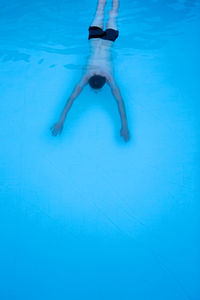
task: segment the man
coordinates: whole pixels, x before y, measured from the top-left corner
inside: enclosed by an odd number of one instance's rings
[[[101,89],[106,82],[110,86],[112,93],[115,98],[117,103],[121,121],[121,129],[120,133],[124,140],[127,141],[129,140],[129,134],[126,115],[125,106],[119,89],[114,79],[113,74],[111,60],[111,50],[113,43],[117,38],[119,34],[117,27],[116,19],[118,14],[119,4],[119,0],[112,0],[112,8],[109,13],[109,16],[105,31],[103,31],[104,15],[104,11],[107,0],[99,0],[94,20],[89,28],[89,38],[91,46],[91,53],[85,73],[78,84],[77,84],[68,100],[67,101],[59,120],[51,129],[54,136],[62,132],[64,122],[68,112],[73,102],[77,97],[80,93],[85,85],[88,84],[95,90]]]

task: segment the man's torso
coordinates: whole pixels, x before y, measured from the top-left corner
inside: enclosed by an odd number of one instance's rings
[[[90,56],[88,60],[87,70],[90,72],[105,72],[110,74],[113,72],[112,71],[111,50],[113,42],[111,41],[105,40],[98,38],[94,39],[91,39],[90,42],[91,48],[91,52]]]

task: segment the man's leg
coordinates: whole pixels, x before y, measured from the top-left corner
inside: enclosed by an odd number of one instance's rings
[[[104,23],[104,10],[106,3],[107,0],[99,0],[98,3],[94,19],[91,25],[92,26],[96,26],[101,28],[102,29],[103,29]]]
[[[112,8],[109,12],[109,17],[108,21],[106,25],[106,29],[110,28],[111,29],[118,30],[117,25],[117,20],[119,5],[119,0],[113,0],[112,4]]]

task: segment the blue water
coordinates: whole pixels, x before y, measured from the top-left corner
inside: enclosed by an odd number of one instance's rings
[[[67,118],[62,135],[58,137],[51,136],[50,127],[57,121],[66,100],[80,76],[89,52],[88,29],[96,7],[96,1],[86,0],[60,0],[10,1],[0,0],[0,118],[1,122],[0,137],[0,300],[76,300],[80,299],[95,300],[170,300],[200,299],[199,282],[199,209],[199,131],[200,94],[199,83],[200,74],[199,48],[200,2],[193,0],[149,0],[121,1],[118,23],[120,35],[113,48],[113,61],[115,68],[115,76],[126,104],[131,140],[126,144],[120,137],[120,120],[115,102],[108,87],[104,87],[97,95],[87,86],[74,104]],[[106,14],[111,6],[108,2]]]

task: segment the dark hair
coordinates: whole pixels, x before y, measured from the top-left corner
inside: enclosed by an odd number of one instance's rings
[[[101,89],[104,85],[106,82],[106,78],[103,76],[99,75],[96,75],[92,76],[89,80],[89,85],[94,89]]]

